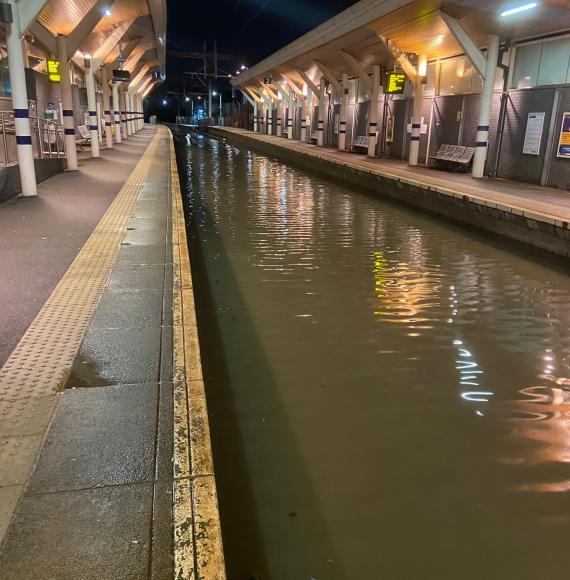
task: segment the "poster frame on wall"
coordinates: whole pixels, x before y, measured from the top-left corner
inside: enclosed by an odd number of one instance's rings
[[[557,151],[557,157],[570,159],[570,112],[564,112],[562,115],[562,120],[560,128],[559,139]]]

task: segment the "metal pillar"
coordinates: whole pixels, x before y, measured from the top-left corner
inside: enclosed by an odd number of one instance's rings
[[[113,116],[113,120],[115,128],[115,138],[117,143],[121,143],[122,139],[121,127],[120,110],[118,83],[114,82],[112,84],[112,94]]]
[[[339,131],[338,150],[343,152],[346,148],[346,140],[347,118],[348,95],[349,91],[348,86],[348,75],[344,72],[342,75],[342,89],[339,124]]]
[[[9,75],[12,94],[12,102],[14,114],[14,120],[21,187],[21,195],[26,196],[37,196],[37,190],[31,132],[29,117],[28,102],[25,77],[24,57],[22,43],[18,29],[19,16],[18,3],[14,2],[12,4],[14,22],[5,25],[6,31],[6,43],[9,62]]]
[[[287,119],[287,135],[288,139],[293,139],[293,123],[294,101],[294,95],[293,90],[289,86],[288,102]]]
[[[324,112],[325,90],[325,81],[323,77],[321,80],[319,90],[319,106],[317,126],[317,145],[323,146],[324,142]]]
[[[254,101],[253,108],[253,128],[254,132],[258,132],[258,105],[257,101]]]
[[[73,103],[71,86],[70,69],[67,52],[66,39],[65,35],[58,35],[56,40],[58,57],[60,64],[60,87],[62,103],[62,121],[64,132],[64,139],[67,162],[67,169],[73,171],[78,169],[77,153],[75,136]]]
[[[108,80],[108,70],[106,66],[101,67],[101,75],[103,99],[104,118],[105,128],[105,136],[106,146],[109,150],[113,148],[111,113],[110,90]]]
[[[305,138],[300,139],[304,142],[310,142],[311,138],[312,130],[312,116],[314,112],[314,102],[315,96],[312,91],[308,86],[307,89],[306,109],[305,124],[306,129],[305,134]]]
[[[368,139],[368,151],[367,155],[370,157],[376,157],[376,150],[378,135],[378,100],[380,89],[380,67],[374,64],[373,69],[373,86],[372,90],[369,116]]]
[[[267,134],[272,134],[273,132],[273,112],[274,104],[272,99],[270,98],[268,102],[267,109]]]
[[[420,72],[425,70],[427,63],[427,55],[418,55],[418,60],[417,73],[415,79],[415,90],[413,107],[412,124],[409,158],[409,165],[414,166],[418,164],[419,149],[421,129],[421,114],[423,102],[425,83],[424,85],[425,76]]]
[[[284,101],[282,97],[281,100],[276,101],[278,106],[274,107],[276,116],[276,134],[281,137],[282,133],[282,118],[284,106]]]
[[[486,57],[485,76],[481,96],[479,117],[476,140],[476,145],[473,162],[472,175],[475,178],[482,178],[484,175],[486,157],[487,159],[490,114],[492,102],[496,72],[500,41],[499,35],[489,35]]]
[[[97,117],[96,104],[95,83],[93,65],[91,58],[86,58],[86,63],[87,67],[86,72],[86,85],[88,106],[89,122],[89,128],[91,144],[91,149],[92,157],[100,157],[98,134]]]
[[[126,89],[124,93],[125,105],[125,117],[126,123],[127,135],[131,136],[133,132],[132,128],[131,117],[130,93]]]
[[[119,101],[121,124],[121,129],[122,137],[125,141],[128,136],[126,118],[126,104],[124,83],[121,83],[119,87]]]

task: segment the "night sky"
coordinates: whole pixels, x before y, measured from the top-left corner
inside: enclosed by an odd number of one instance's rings
[[[240,64],[251,66],[350,6],[358,0],[201,0],[197,2],[186,0],[169,0],[167,4],[168,14],[167,49],[171,51],[202,51],[204,41],[208,42],[208,50],[213,50],[213,41],[217,40],[218,53],[243,55],[244,59],[234,63],[220,62],[219,66],[232,75]],[[186,82],[183,88],[182,79],[185,71],[196,71],[202,67],[199,61],[167,57],[166,69],[167,81],[152,91],[150,109],[166,121],[175,115],[173,102],[169,101],[167,106],[159,104],[164,96],[184,90],[190,90]],[[223,91],[229,89],[229,84],[217,80],[215,89]]]
[[[219,51],[247,55],[249,61],[246,65],[252,65],[355,3],[355,0],[201,0],[197,2],[186,0],[168,0],[168,47],[174,51],[201,50],[203,41],[207,41],[211,44],[217,39]]]

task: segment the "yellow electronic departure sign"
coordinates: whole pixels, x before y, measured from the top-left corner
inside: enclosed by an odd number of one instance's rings
[[[48,78],[50,82],[58,83],[61,82],[60,65],[60,61],[56,59],[47,59],[47,66]]]
[[[405,73],[401,72],[387,72],[385,76],[384,90],[385,94],[402,94],[404,91],[406,77]]]

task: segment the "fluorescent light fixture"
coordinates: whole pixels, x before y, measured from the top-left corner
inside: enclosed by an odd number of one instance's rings
[[[531,2],[519,6],[504,10],[504,11],[500,12],[500,16],[508,16],[523,12],[537,7],[539,3],[535,2]]]

